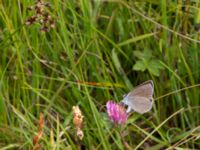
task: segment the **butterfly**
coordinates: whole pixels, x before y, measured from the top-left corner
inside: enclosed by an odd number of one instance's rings
[[[149,80],[139,85],[131,91],[126,95],[124,97],[121,103],[128,106],[127,111],[126,109],[127,113],[128,113],[132,111],[138,112],[138,113],[142,114],[147,112],[150,111],[153,105],[153,101],[154,85],[152,80]]]

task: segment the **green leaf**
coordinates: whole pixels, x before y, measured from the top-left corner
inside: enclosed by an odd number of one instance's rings
[[[149,63],[149,66],[157,66],[155,67],[162,70],[163,69],[164,69],[163,65],[161,64],[159,60],[153,59],[151,59]]]
[[[137,42],[137,41],[145,39],[155,35],[156,34],[158,33],[156,32],[152,33],[150,33],[142,35],[135,37],[132,38],[122,42],[117,45],[121,46],[126,45],[132,43]],[[122,28],[122,27],[121,26],[121,28]],[[120,28],[119,27],[119,29],[120,29]]]
[[[134,55],[138,58],[142,60],[150,60],[148,59],[152,58],[152,52],[151,51],[146,49],[147,50],[142,51],[144,52],[140,51],[134,51]]]
[[[195,22],[197,24],[199,24],[200,22],[200,8],[199,7],[196,13]]]
[[[154,66],[150,67],[149,66],[148,70],[151,74],[155,76],[159,76],[160,74],[160,73],[159,69]]]
[[[153,75],[158,76],[160,75],[160,70],[165,69],[163,67],[158,60],[153,59],[151,60],[150,60],[148,64],[148,68],[149,72]]]
[[[133,70],[140,71],[145,71],[147,68],[144,62],[145,61],[140,60],[139,61],[138,60],[134,66],[133,65]]]
[[[132,88],[132,85],[127,76],[126,76],[124,71],[122,67],[121,68],[121,64],[116,52],[114,48],[112,51],[112,59],[117,70],[123,77],[124,80],[126,84],[129,88]]]
[[[119,73],[122,73],[123,71],[122,66],[121,68],[121,64],[119,60],[116,52],[114,48],[112,51],[112,59],[116,68]]]

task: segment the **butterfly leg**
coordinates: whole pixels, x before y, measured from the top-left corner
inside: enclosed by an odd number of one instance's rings
[[[131,112],[132,109],[129,105],[126,111],[127,113]]]

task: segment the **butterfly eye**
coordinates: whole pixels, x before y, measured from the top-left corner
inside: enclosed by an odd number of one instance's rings
[[[124,94],[123,97],[124,98],[128,95],[126,94]]]

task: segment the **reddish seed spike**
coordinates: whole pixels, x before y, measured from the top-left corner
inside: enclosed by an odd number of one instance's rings
[[[35,16],[33,16],[26,21],[26,25],[30,25],[34,23],[35,22],[37,17]]]
[[[40,30],[44,32],[48,32],[48,27],[45,26],[40,29]]]

